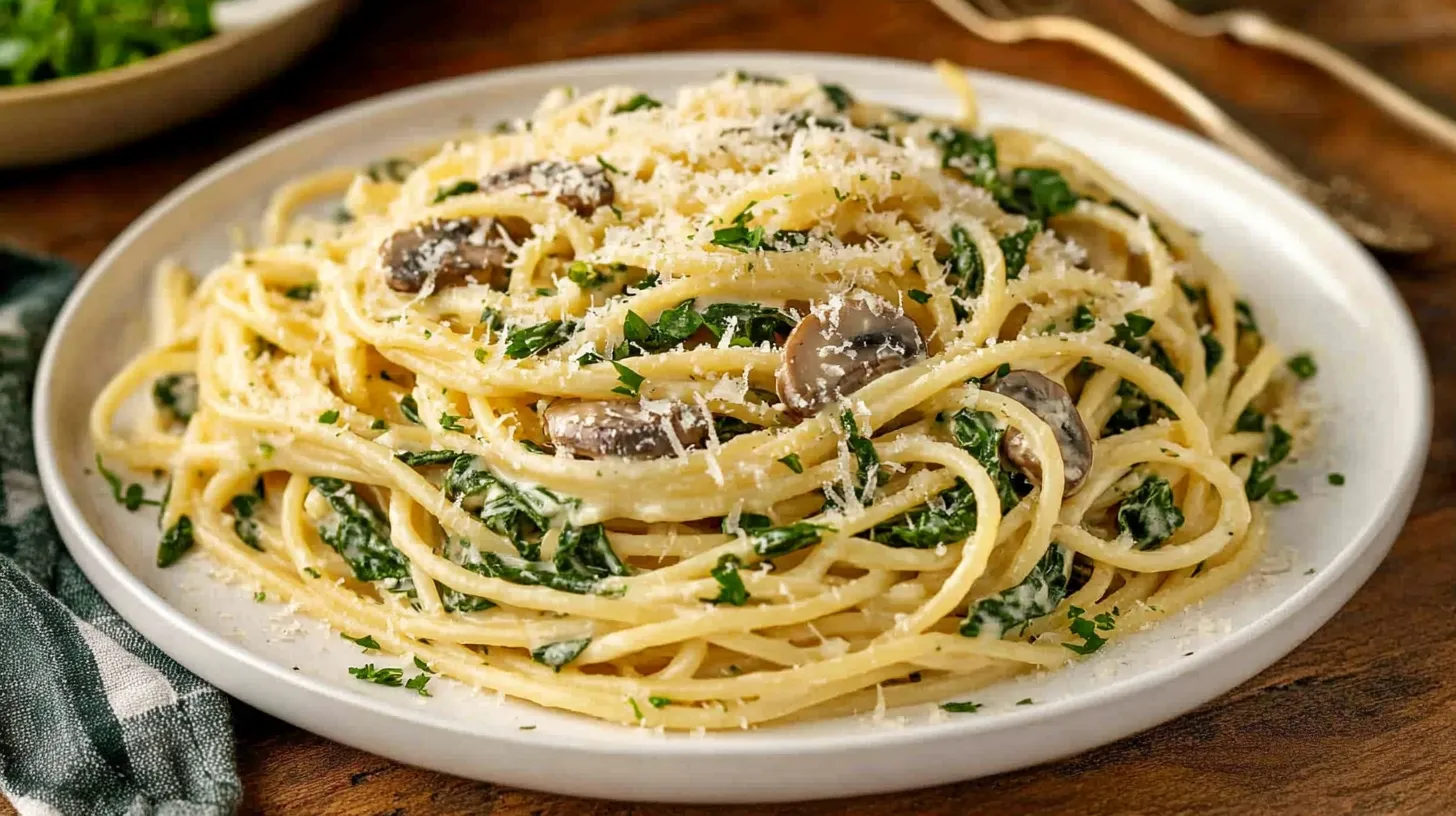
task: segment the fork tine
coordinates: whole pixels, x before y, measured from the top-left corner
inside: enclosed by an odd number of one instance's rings
[[[1000,0],[930,0],[930,2],[955,21],[974,34],[986,40],[1006,44],[1022,41],[1026,36],[1012,14]]]
[[[1011,19],[1019,15],[1008,7],[1002,0],[966,0],[967,4],[977,8],[984,14],[999,19]]]

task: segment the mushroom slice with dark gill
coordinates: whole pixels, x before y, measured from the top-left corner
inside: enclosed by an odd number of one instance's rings
[[[428,284],[438,289],[470,283],[482,283],[503,290],[509,275],[508,263],[510,250],[498,221],[492,218],[461,217],[449,219],[431,219],[395,233],[380,247],[381,259],[387,273],[388,285],[399,292],[418,292]]]
[[[601,165],[547,161],[539,161],[510,167],[490,174],[479,180],[482,193],[521,187],[529,188],[529,194],[539,196],[549,195],[584,218],[588,217],[598,208],[611,205],[614,200],[614,188]]]
[[[785,342],[783,360],[777,373],[778,395],[791,414],[801,418],[813,415],[826,405],[863,387],[875,379],[910,365],[924,357],[925,347],[916,323],[880,298],[846,298],[822,315],[812,313],[799,322]]]
[[[670,456],[680,449],[700,444],[707,435],[710,420],[680,403],[642,403],[619,400],[557,401],[542,414],[546,430],[555,446],[577,455],[593,458],[610,457],[646,459]]]
[[[1091,469],[1093,461],[1093,445],[1091,437],[1072,399],[1063,386],[1039,373],[1027,370],[1014,370],[997,380],[991,390],[1012,399],[1026,407],[1050,427],[1057,441],[1064,468],[1064,496],[1072,495],[1081,487]],[[1013,428],[1008,428],[1002,440],[1002,455],[1036,485],[1041,483],[1042,469],[1024,434]]]

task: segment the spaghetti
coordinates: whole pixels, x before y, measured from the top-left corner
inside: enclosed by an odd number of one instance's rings
[[[262,246],[238,254],[198,282],[174,263],[157,274],[150,347],[115,377],[94,405],[91,430],[101,458],[171,474],[158,562],[166,566],[194,547],[350,637],[476,687],[604,719],[674,729],[720,729],[943,700],[1029,669],[1052,669],[1230,585],[1259,558],[1267,536],[1258,498],[1289,499],[1269,471],[1290,452],[1294,380],[1229,283],[1186,229],[1079,153],[1042,135],[1009,128],[978,134],[975,99],[960,72],[942,67],[966,108],[951,122],[865,102],[813,79],[730,74],[662,102],[628,88],[551,93],[531,118],[419,156],[308,177],[280,189],[262,222]],[[151,406],[137,422],[117,418],[132,395],[151,392]],[[334,220],[305,215],[306,204],[344,194]],[[402,672],[366,666],[356,676],[399,686]]]

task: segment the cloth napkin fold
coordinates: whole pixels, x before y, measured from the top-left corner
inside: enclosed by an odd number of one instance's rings
[[[124,622],[89,583],[64,548],[42,497],[33,450],[31,402],[37,364],[46,335],[76,276],[65,262],[29,256],[0,247],[0,657],[0,790],[23,816],[90,814],[231,814],[240,802],[241,788],[235,765],[228,698],[181,667]]]

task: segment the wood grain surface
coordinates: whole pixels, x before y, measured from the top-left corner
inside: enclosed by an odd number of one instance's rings
[[[1222,41],[1199,41],[1173,35],[1120,0],[1078,0],[1076,10],[1130,38],[1202,86],[1245,123],[1314,173],[1343,172],[1416,209],[1442,237],[1438,249],[1421,258],[1381,259],[1418,320],[1435,378],[1436,412],[1432,454],[1410,523],[1375,576],[1333,620],[1287,658],[1236,690],[1172,723],[1066,761],[972,782],[911,793],[777,808],[693,809],[585,801],[476,783],[400,765],[311,735],[239,704],[235,710],[246,813],[378,815],[478,813],[518,816],[695,813],[815,814],[1120,813],[1456,813],[1456,504],[1456,251],[1456,157],[1403,130],[1326,77],[1297,63]],[[1038,43],[1004,48],[977,41],[919,0],[726,0],[626,0],[515,2],[365,0],[331,40],[279,80],[207,119],[120,151],[58,167],[0,174],[0,240],[87,264],[140,212],[199,170],[272,132],[339,105],[430,80],[506,66],[591,55],[689,49],[778,49],[858,53],[927,60],[937,57],[1057,84],[1185,124],[1177,112],[1129,75],[1074,47]],[[1456,112],[1456,0],[1403,0],[1399,2],[1266,0],[1270,11],[1347,47],[1448,112]]]

